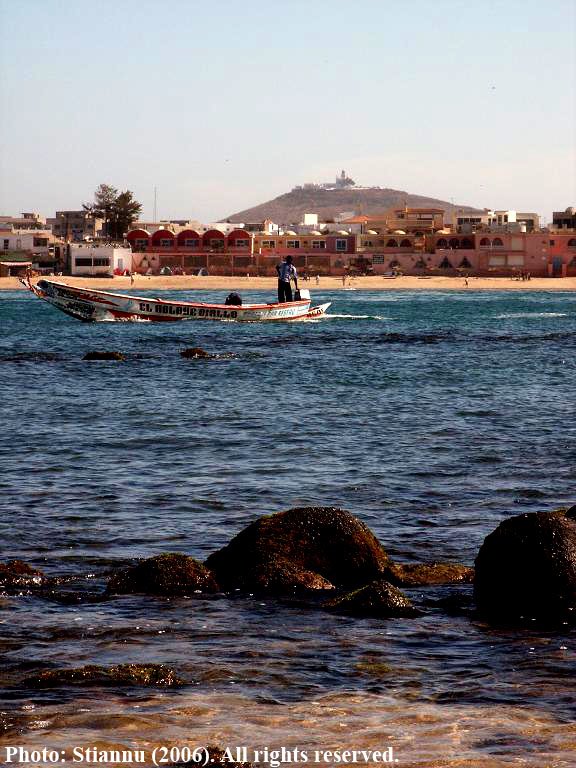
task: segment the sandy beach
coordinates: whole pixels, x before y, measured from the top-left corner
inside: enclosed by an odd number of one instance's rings
[[[568,278],[534,278],[529,281],[500,277],[469,277],[467,286],[463,278],[438,276],[428,277],[405,276],[394,278],[376,276],[353,278],[351,282],[346,281],[346,287],[364,291],[399,290],[445,290],[494,291],[512,290],[517,291],[576,291],[576,277]],[[240,291],[244,290],[276,292],[276,279],[272,277],[204,276],[147,276],[137,275],[133,287],[129,277],[99,278],[65,277],[57,278],[71,285],[104,290],[122,291],[129,290],[205,290]],[[301,287],[306,287],[313,291],[334,291],[343,289],[342,278],[336,277],[321,277],[317,287],[315,279],[301,283]],[[26,290],[16,277],[0,278],[0,290]]]

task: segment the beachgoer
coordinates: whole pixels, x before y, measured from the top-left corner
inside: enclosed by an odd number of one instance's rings
[[[130,284],[133,285],[134,285],[135,280],[133,272],[130,272]]]
[[[294,281],[295,288],[297,291],[297,272],[292,262],[292,255],[287,255],[284,261],[277,265],[276,268],[278,275],[278,303],[293,302],[291,283],[292,278]]]
[[[316,278],[316,285],[318,286],[320,281],[320,277],[317,273]]]

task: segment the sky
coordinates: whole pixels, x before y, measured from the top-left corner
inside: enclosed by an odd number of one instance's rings
[[[342,168],[359,184],[383,186],[479,207],[539,212],[549,222],[553,211],[576,205],[576,0],[393,0],[123,0],[0,0],[0,215],[34,211],[50,216],[58,209],[77,209],[91,200],[100,182],[131,190],[143,206],[142,219],[152,218],[156,186],[158,218],[189,218],[209,222],[269,200],[301,183],[331,181]]]

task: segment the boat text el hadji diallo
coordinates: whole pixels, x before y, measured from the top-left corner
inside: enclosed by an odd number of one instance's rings
[[[74,318],[87,322],[122,321],[127,322],[144,321],[148,322],[194,320],[211,320],[244,322],[253,321],[296,321],[323,316],[331,303],[311,307],[310,291],[302,289],[298,300],[287,303],[253,304],[220,304],[142,297],[72,286],[60,281],[41,279],[34,285],[27,279],[20,281],[34,294]]]

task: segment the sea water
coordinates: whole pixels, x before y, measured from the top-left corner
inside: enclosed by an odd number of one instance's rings
[[[79,323],[25,292],[0,293],[0,559],[20,558],[62,580],[69,600],[25,595],[0,598],[2,693],[0,718],[6,744],[62,750],[112,745],[149,751],[160,745],[203,745],[296,750],[389,749],[402,766],[492,765],[566,766],[575,764],[576,638],[570,627],[492,626],[473,615],[470,586],[405,589],[426,610],[420,618],[380,620],[340,617],[269,598],[158,598],[126,595],[99,601],[109,570],[164,551],[181,552],[203,559],[258,516],[304,505],[339,506],[358,516],[375,532],[392,558],[406,562],[445,560],[471,564],[485,536],[508,516],[575,503],[576,462],[576,295],[568,293],[494,292],[317,292],[315,302],[334,302],[326,319],[294,324],[175,323],[169,324]],[[33,692],[21,681],[44,669],[127,663],[168,663],[188,684],[175,691],[88,688]],[[81,359],[91,349],[124,352],[125,362],[86,362]],[[179,351],[194,345],[218,356],[210,360],[182,359]],[[162,296],[222,301],[219,292],[170,292]],[[471,610],[448,610],[439,604],[447,596]],[[244,293],[244,301],[269,299],[261,293]]]

